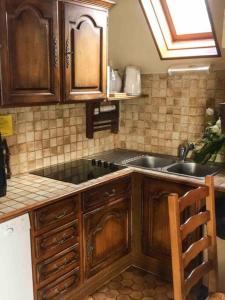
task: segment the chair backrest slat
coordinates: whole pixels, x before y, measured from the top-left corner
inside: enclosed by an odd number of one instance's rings
[[[197,256],[211,245],[211,237],[207,236],[193,243],[183,254],[183,260],[184,268],[186,268],[191,261]]]
[[[190,191],[183,196],[179,198],[177,194],[172,194],[168,196],[169,214],[171,239],[172,259],[174,290],[174,300],[185,300],[187,295],[192,287],[198,283],[206,274],[209,274],[209,292],[213,292],[217,291],[218,268],[217,263],[216,231],[215,216],[215,203],[213,177],[211,176],[206,176],[205,185]],[[207,251],[207,255],[202,256],[203,258],[203,262],[192,270],[187,278],[185,278],[185,268],[192,265],[189,264],[200,255],[203,251]],[[192,242],[192,243],[184,253],[182,247],[184,241],[190,233],[193,233],[195,237]],[[191,215],[189,219],[183,224],[181,224],[181,213],[188,207],[190,207],[189,212]],[[206,210],[199,212],[201,202],[204,198],[206,202]],[[205,226],[204,229],[198,230],[199,226]],[[200,237],[196,240],[197,237],[195,233],[196,231]]]
[[[193,190],[189,191],[183,196],[179,198],[179,204],[180,202],[179,208],[180,206],[180,212],[181,212],[186,208],[189,206],[191,206],[194,204],[195,204],[197,198],[200,202],[200,200],[204,199],[209,195],[209,191],[208,187],[204,186],[200,187],[199,187]]]
[[[206,224],[210,219],[210,213],[207,211],[203,211],[205,212],[201,212],[196,215],[193,216],[188,219],[184,224],[180,226],[181,236],[182,240],[183,240],[192,232],[202,225]]]
[[[197,284],[201,278],[203,278],[205,275],[206,274],[213,269],[213,265],[211,261],[206,261],[208,262],[204,262],[200,265],[194,269],[185,281],[185,291],[186,295],[190,292],[191,288]]]

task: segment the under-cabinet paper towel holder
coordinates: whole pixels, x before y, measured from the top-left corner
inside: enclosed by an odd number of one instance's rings
[[[94,132],[100,131],[109,130],[113,133],[118,133],[119,127],[119,102],[117,101],[106,102],[90,102],[86,103],[86,137],[90,139],[94,138]]]

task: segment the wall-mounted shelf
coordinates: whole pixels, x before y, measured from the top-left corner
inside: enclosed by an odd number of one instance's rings
[[[142,98],[146,98],[150,95],[146,94],[142,94],[138,96],[134,96],[126,95],[123,93],[122,92],[120,96],[118,92],[118,94],[114,96],[110,96],[106,99],[109,101],[119,101],[130,100]]]
[[[94,135],[94,132],[106,130],[111,130],[112,133],[118,133],[119,125],[119,102],[117,101],[111,101],[110,103],[108,102],[92,102],[86,103],[86,137],[92,139]]]

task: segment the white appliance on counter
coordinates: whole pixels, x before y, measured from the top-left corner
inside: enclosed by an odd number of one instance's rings
[[[137,96],[141,95],[141,74],[140,69],[134,66],[127,66],[125,71],[125,75],[124,92],[127,93],[129,95]]]
[[[30,222],[28,213],[18,217],[0,224],[0,300],[33,300],[33,291],[32,268],[31,252],[30,231]]]

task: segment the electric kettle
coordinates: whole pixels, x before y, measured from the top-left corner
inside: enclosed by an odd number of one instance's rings
[[[125,73],[124,92],[132,96],[137,96],[141,95],[141,76],[140,69],[134,66],[127,66],[125,72]]]

